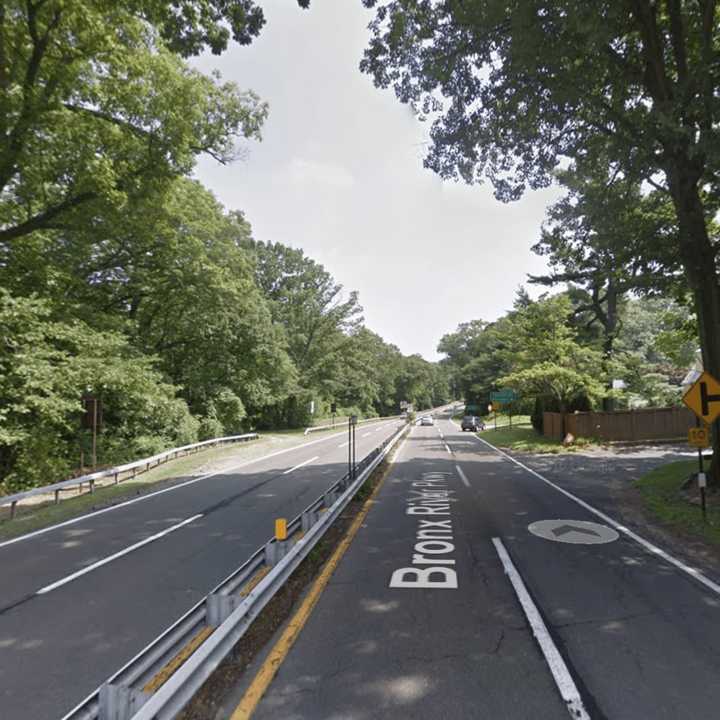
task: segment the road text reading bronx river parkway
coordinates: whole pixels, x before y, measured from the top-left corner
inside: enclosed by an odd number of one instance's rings
[[[457,588],[457,572],[452,566],[456,564],[451,554],[455,551],[452,530],[451,519],[437,520],[437,516],[450,516],[450,505],[455,501],[452,497],[454,490],[448,488],[447,484],[450,473],[434,472],[423,474],[421,480],[411,483],[410,497],[406,513],[419,519],[416,542],[413,549],[412,562],[413,567],[400,568],[393,573],[389,587],[408,588]],[[427,519],[422,516],[430,516],[434,519]]]
[[[574,478],[558,476],[552,482],[541,472],[494,449],[475,434],[464,433],[446,416],[433,427],[414,427],[399,451],[358,532],[291,648],[269,657],[277,673],[258,701],[253,717],[263,720],[397,717],[508,720],[715,720],[720,704],[720,588],[711,579],[651,543],[572,491]],[[262,659],[248,670],[249,678],[264,671]]]

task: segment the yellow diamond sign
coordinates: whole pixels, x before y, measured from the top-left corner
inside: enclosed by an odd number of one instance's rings
[[[713,422],[720,414],[720,383],[711,375],[707,372],[703,372],[702,374],[686,393],[683,398],[684,404],[689,408],[702,420],[709,424]]]

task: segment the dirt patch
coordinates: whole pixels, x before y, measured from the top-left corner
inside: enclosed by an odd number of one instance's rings
[[[354,519],[361,510],[366,499],[382,481],[390,468],[392,452],[374,471],[332,526],[326,532],[322,539],[258,616],[228,657],[206,682],[191,702],[179,716],[178,720],[206,720],[215,717],[232,691],[236,688],[247,668],[272,639],[275,634],[291,616],[296,606],[348,530]]]

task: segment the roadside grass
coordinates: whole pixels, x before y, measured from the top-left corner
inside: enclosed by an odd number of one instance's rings
[[[487,429],[478,435],[494,445],[515,451],[533,453],[551,453],[556,454],[572,452],[587,448],[596,444],[592,439],[577,438],[572,445],[564,446],[560,440],[545,437],[537,433],[532,426],[525,426],[517,427],[513,420],[513,427],[500,427],[496,430],[488,424]]]
[[[497,427],[498,429],[512,426],[512,428],[519,427],[528,427],[532,428],[530,415],[516,415],[510,416],[503,413],[497,413]],[[495,429],[495,416],[491,414],[482,418],[484,421],[488,429]]]
[[[333,434],[332,430],[318,432],[306,437],[302,431],[273,432],[254,441],[206,450],[179,458],[160,465],[131,479],[123,480],[115,486],[110,478],[104,486],[96,485],[95,493],[90,493],[86,484],[81,495],[76,488],[63,492],[59,505],[55,505],[51,497],[42,502],[18,504],[16,517],[10,520],[8,507],[0,507],[0,540],[5,540],[80,516],[156,490],[163,484],[190,478],[206,471],[206,466],[233,460],[245,462],[277,450],[292,447]]]
[[[693,535],[701,537],[715,544],[720,544],[720,498],[717,492],[707,492],[707,523],[703,522],[697,489],[684,491],[681,487],[689,475],[697,470],[697,460],[688,460],[669,463],[656,468],[637,480],[634,485],[639,489],[644,505],[664,523]]]
[[[512,415],[512,417],[503,413],[497,413],[497,429],[506,427],[531,427],[531,420],[529,415]],[[495,428],[495,418],[493,414],[483,416],[479,416],[481,420],[485,422],[487,428]],[[459,424],[465,415],[464,411],[453,415],[452,418]]]

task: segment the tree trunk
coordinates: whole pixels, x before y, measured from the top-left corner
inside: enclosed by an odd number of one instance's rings
[[[613,379],[610,372],[610,366],[612,359],[614,342],[617,329],[618,313],[617,315],[618,294],[614,278],[611,273],[608,277],[608,284],[606,294],[606,298],[607,308],[604,315],[603,330],[604,328],[603,357],[604,370],[608,375],[608,389],[612,391],[612,383]],[[606,396],[603,400],[603,411],[613,411],[615,408],[615,399],[611,396]]]
[[[703,365],[704,369],[720,380],[720,290],[716,268],[716,254],[708,234],[703,207],[698,190],[699,173],[678,162],[668,176],[670,188],[678,219],[680,234],[680,252],[686,276],[693,294],[698,323]],[[708,478],[708,484],[720,486],[720,423],[716,421],[713,425],[713,458]]]

